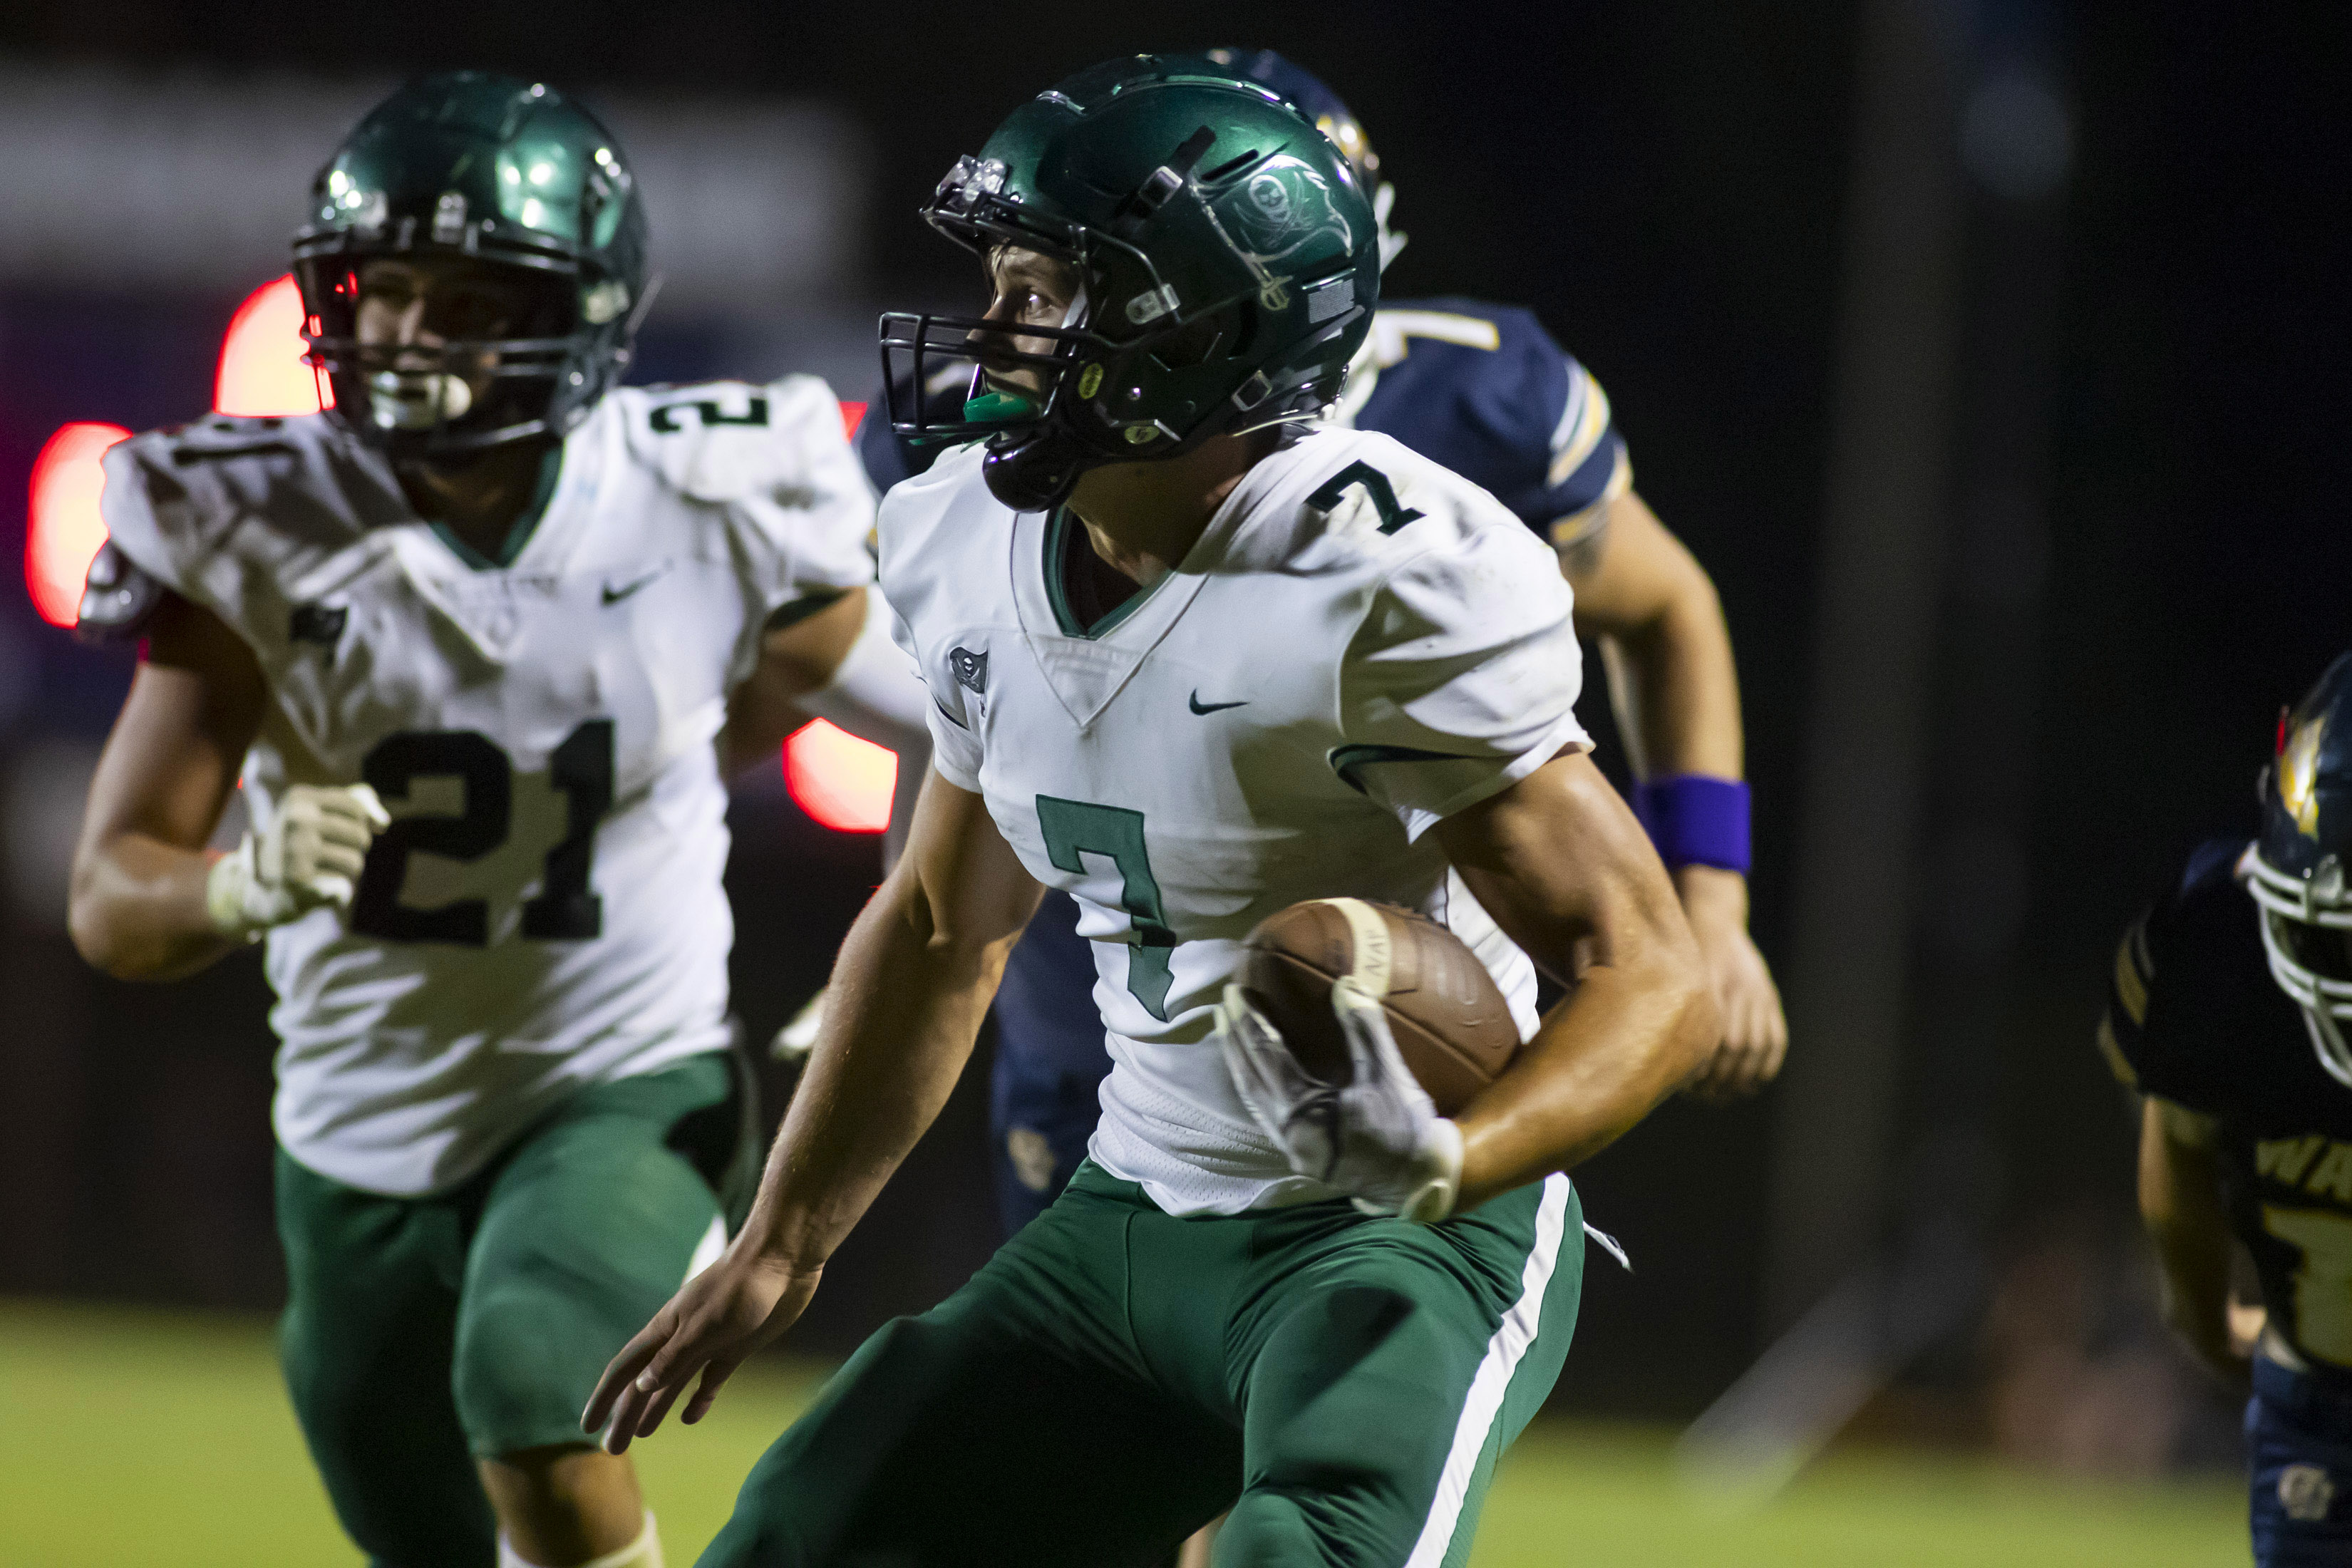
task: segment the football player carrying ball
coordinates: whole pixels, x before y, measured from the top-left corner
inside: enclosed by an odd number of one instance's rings
[[[995,298],[982,318],[886,317],[916,389],[944,359],[980,365],[963,418],[944,428],[899,398],[900,434],[973,438],[887,497],[880,519],[883,586],[930,693],[934,758],[903,858],[844,945],[820,1036],[744,1232],[615,1358],[585,1415],[615,1449],[652,1429],[681,1395],[697,1419],[745,1356],[791,1328],[840,1241],[943,1103],[1043,886],[1071,893],[1096,959],[1112,1058],[1093,1155],[1056,1202],[940,1308],[881,1330],[756,1467],[705,1563],[1150,1563],[1228,1507],[1219,1553],[1237,1562],[1461,1561],[1496,1460],[1549,1391],[1565,1356],[1580,1289],[1583,1231],[1568,1171],[1626,1130],[1698,1067],[1720,1034],[1700,957],[1666,872],[1633,815],[1585,756],[1570,594],[1549,549],[1489,494],[1383,435],[1317,426],[1370,327],[1379,289],[1379,226],[1354,169],[1314,123],[1262,86],[1149,56],[1086,71],[1024,105],[942,183],[926,216],[981,259]],[[1336,894],[1419,910],[1471,945],[1530,1037],[1518,1060],[1449,1120],[1405,1071],[1364,1072],[1337,1089],[1265,1074],[1245,1097],[1232,1064],[1281,1046],[1229,1000],[1245,935],[1269,913]],[[1581,983],[1538,1020],[1533,961]],[[1392,1063],[1397,1047],[1367,1036],[1367,1060]]]

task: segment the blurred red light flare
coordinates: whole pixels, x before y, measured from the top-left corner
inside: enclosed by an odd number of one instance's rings
[[[848,833],[879,833],[887,826],[898,762],[894,752],[849,734],[823,720],[815,720],[790,736],[783,746],[783,773],[791,796],[807,815],[827,828]]]
[[[89,563],[108,536],[100,508],[102,453],[131,432],[111,423],[79,422],[65,425],[51,437],[36,458],[31,475],[25,571],[29,595],[39,614],[53,626],[74,626]]]
[[[236,310],[224,336],[217,366],[215,407],[219,413],[247,416],[310,415],[320,411],[320,383],[303,362],[305,311],[295,279],[287,274],[254,290]]]

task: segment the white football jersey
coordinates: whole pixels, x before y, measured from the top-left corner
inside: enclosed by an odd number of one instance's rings
[[[731,921],[720,879],[729,845],[715,746],[730,690],[755,667],[763,622],[782,603],[871,580],[872,496],[824,383],[794,375],[763,387],[737,384],[614,391],[568,437],[539,521],[499,567],[415,517],[382,457],[320,417],[207,420],[123,442],[107,456],[103,510],[114,542],[139,566],[233,626],[256,653],[272,697],[242,776],[249,813],[263,824],[289,784],[373,784],[394,820],[373,845],[349,917],[322,909],[268,933],[266,960],[279,1040],[274,1125],[288,1152],[331,1179],[378,1193],[423,1195],[462,1183],[569,1092],[725,1047]]]
[[[1293,1172],[1242,1106],[1212,1037],[1212,1011],[1254,925],[1306,898],[1351,894],[1425,911],[1471,943],[1509,997],[1524,1034],[1534,1027],[1532,966],[1467,894],[1427,830],[1587,739],[1572,710],[1581,675],[1569,591],[1549,550],[1491,496],[1381,435],[1323,428],[1247,472],[1179,568],[1089,627],[1075,625],[1057,563],[1087,542],[1067,513],[1016,515],[992,499],[971,447],[889,492],[879,525],[883,587],[933,700],[934,764],[948,782],[982,795],[994,823],[1034,876],[1075,896],[1098,964],[1096,990],[1114,1061],[1090,1154],[1173,1214],[1222,1213],[1335,1195]]]

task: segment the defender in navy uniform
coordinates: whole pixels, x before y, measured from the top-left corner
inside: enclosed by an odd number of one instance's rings
[[[1779,1071],[1787,1029],[1770,973],[1747,934],[1748,808],[1736,671],[1722,613],[1708,576],[1633,491],[1629,457],[1599,383],[1524,309],[1446,298],[1381,303],[1334,415],[1338,422],[1385,433],[1493,492],[1554,548],[1575,593],[1578,631],[1599,639],[1637,782],[1633,805],[1675,877],[1717,993],[1726,1037],[1694,1089],[1720,1097],[1751,1092]],[[1083,1159],[1098,1115],[1097,1088],[1111,1066],[1092,994],[1097,970],[1070,899],[1050,892],[1008,964],[994,1006],[998,1035],[992,1097],[992,1138],[999,1208],[1008,1234],[1044,1211]],[[1215,50],[1192,61],[1202,68],[1252,80],[1306,112],[1348,157],[1375,202],[1384,266],[1404,244],[1386,225],[1395,195],[1359,121],[1328,86],[1271,51]],[[868,419],[860,436],[860,453],[878,490],[926,468],[934,454],[898,442],[887,421]],[[949,415],[964,402],[969,376],[954,366],[925,388],[926,402]]]
[[[2352,654],[2336,660],[2303,704],[2282,721],[2278,753],[2263,779],[2263,821],[2259,839],[2211,841],[2194,853],[2178,886],[2131,925],[2117,953],[2098,1044],[2120,1079],[2144,1096],[2138,1178],[2140,1208],[2163,1270],[2168,1321],[2202,1360],[2251,1394],[2247,1417],[2253,1559],[2263,1568],[2352,1562],[2352,904],[2345,872],[2352,855]],[[2261,1328],[2231,1332],[2230,1290],[2231,1237],[2250,1253],[2261,1284]]]

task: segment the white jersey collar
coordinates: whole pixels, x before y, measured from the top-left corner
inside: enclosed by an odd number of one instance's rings
[[[425,522],[415,519],[389,530],[392,551],[403,573],[419,595],[486,659],[502,664],[516,655],[522,622],[517,591],[523,582],[561,577],[586,535],[604,472],[607,447],[619,432],[614,405],[609,397],[564,440],[558,479],[540,518],[513,561],[504,566],[478,566],[465,560]]]

